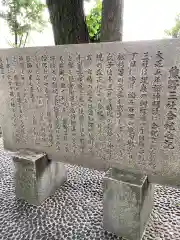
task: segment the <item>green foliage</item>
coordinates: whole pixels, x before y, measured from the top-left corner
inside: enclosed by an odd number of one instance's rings
[[[101,0],[97,0],[96,6],[91,10],[89,15],[87,15],[86,20],[86,21],[88,28],[90,38],[91,42],[99,42],[100,40],[101,21],[102,4],[102,2]]]
[[[165,30],[165,33],[169,36],[174,37],[172,38],[176,38],[180,37],[180,14],[178,14],[175,19],[175,26],[174,26],[169,30]]]
[[[39,1],[41,0],[2,0],[2,4],[4,9],[3,11],[0,11],[0,17],[4,19],[6,21],[9,28],[10,32],[14,37],[14,42],[9,44],[14,47],[24,47],[31,32],[32,31],[36,31],[40,32],[43,30],[47,23],[43,18],[43,13],[46,6]]]

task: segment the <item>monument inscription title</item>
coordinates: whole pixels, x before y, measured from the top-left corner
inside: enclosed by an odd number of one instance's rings
[[[180,61],[179,57],[180,51],[180,41],[175,39],[168,40],[146,41],[137,42],[72,45],[0,50],[0,68],[1,88],[6,99],[6,111],[4,111],[3,130],[4,144],[7,149],[16,150],[20,148],[25,148],[43,151],[54,159],[99,169],[103,169],[111,166],[123,169],[132,169],[146,173],[156,177],[165,177],[175,180],[180,176],[180,162],[179,158],[180,144]]]

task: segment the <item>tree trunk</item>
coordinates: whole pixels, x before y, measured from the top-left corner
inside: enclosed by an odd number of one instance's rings
[[[84,12],[83,7],[83,0],[46,0],[49,11],[51,23],[52,23],[53,31],[54,35],[55,45],[68,44],[86,43],[89,42],[89,35],[85,20]]]
[[[110,41],[108,42],[115,41],[122,41],[123,23],[123,14],[124,4],[124,0],[103,0],[102,11],[102,18],[101,37],[101,42]]]
[[[18,35],[16,30],[14,33],[16,35],[14,37],[16,38],[14,39],[15,41],[14,43],[16,48],[18,45]]]

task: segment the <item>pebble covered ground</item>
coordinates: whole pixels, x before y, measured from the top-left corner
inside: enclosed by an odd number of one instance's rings
[[[49,240],[118,240],[122,239],[104,230],[103,231],[102,218],[102,180],[104,173],[75,166],[67,165],[68,171],[68,181],[60,188],[39,207],[32,206],[21,200],[17,200],[15,196],[15,190],[13,182],[13,171],[14,169],[11,158],[8,154],[4,152],[2,146],[0,148],[0,240]],[[149,221],[144,235],[143,240],[180,240],[180,190],[168,187],[156,186],[154,208]]]

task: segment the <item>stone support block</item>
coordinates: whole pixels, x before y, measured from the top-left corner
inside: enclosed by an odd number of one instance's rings
[[[103,200],[103,223],[105,230],[115,233],[116,235],[124,237],[129,240],[139,240],[142,238],[148,219],[153,207],[154,185],[149,183],[146,175],[139,174],[135,174],[131,172],[127,172],[123,170],[119,170],[115,168],[110,168],[107,172],[104,177],[103,185],[104,189]]]
[[[67,178],[67,173],[64,164],[57,162],[52,161],[48,159],[46,154],[42,153],[35,153],[27,150],[23,150],[18,152],[13,156],[13,160],[15,168],[15,172],[14,176],[15,182],[15,189],[16,197],[25,200],[29,203],[35,205],[39,205],[48,197],[55,192],[57,188],[61,186]]]

